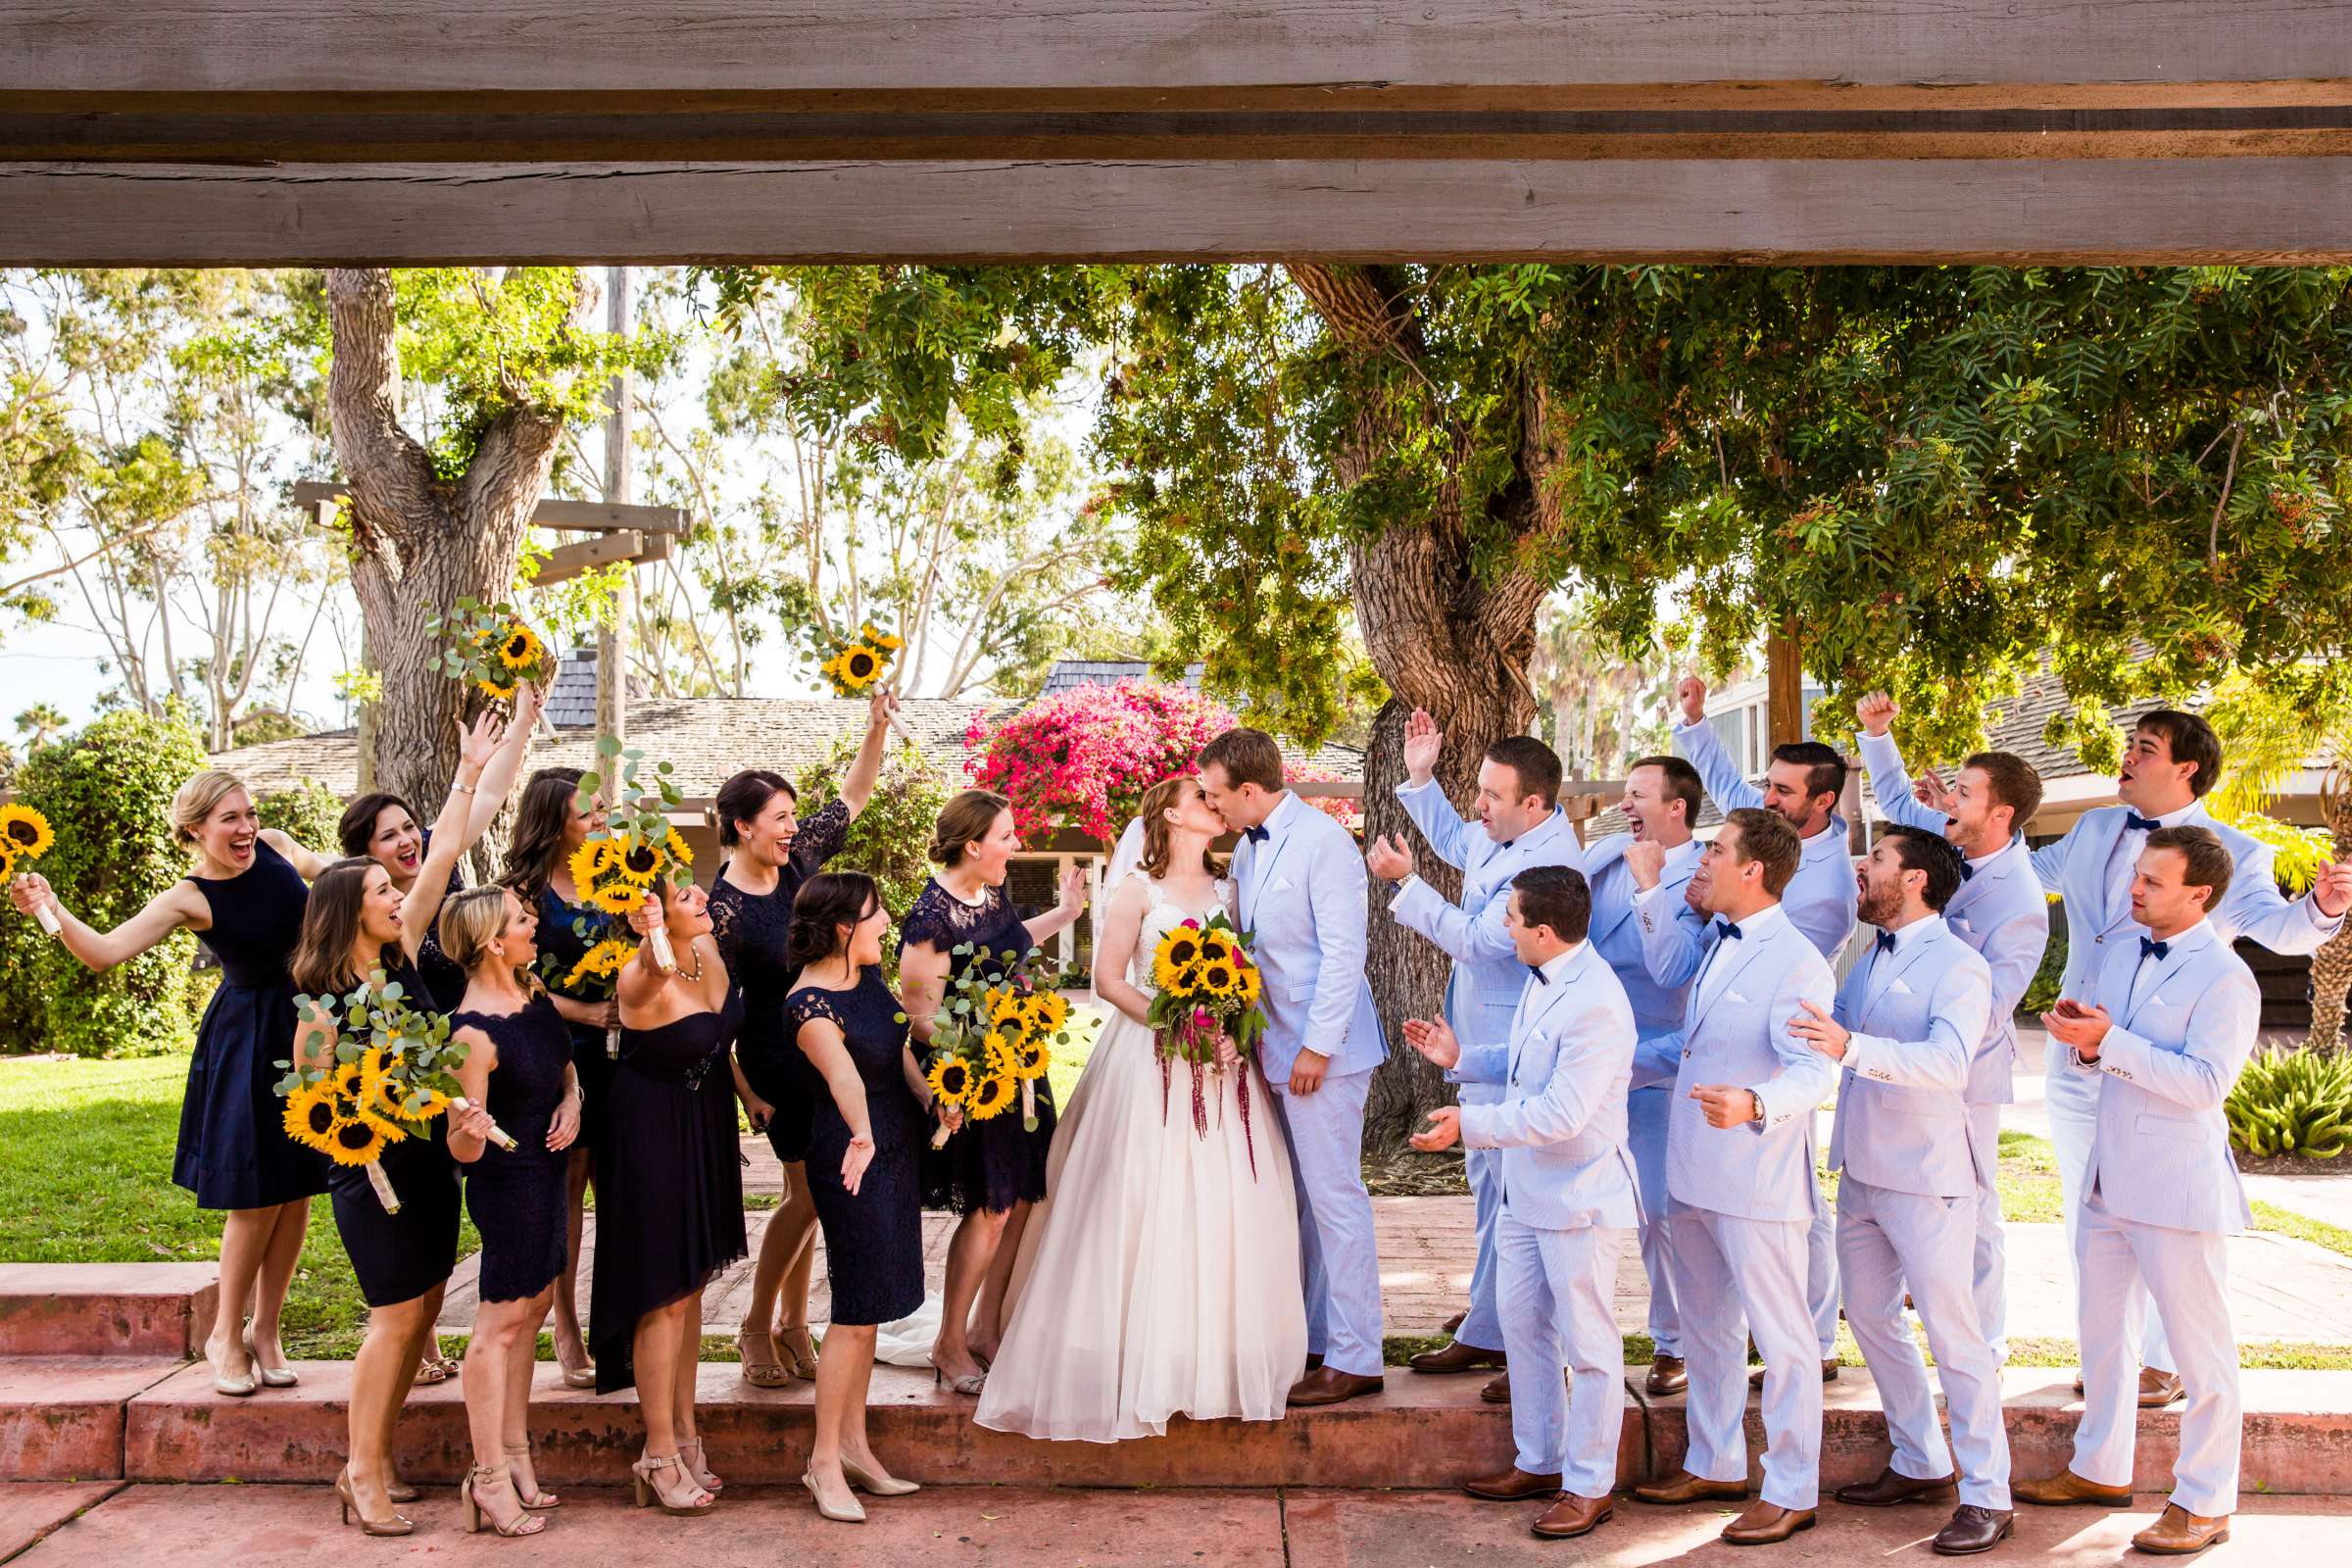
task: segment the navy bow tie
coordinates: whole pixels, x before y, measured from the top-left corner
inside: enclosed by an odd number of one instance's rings
[[[1973,879],[1976,868],[1964,862],[1961,868],[1961,875],[1964,882]]]
[[[1531,974],[1536,981],[1541,984],[1548,985],[1548,977],[1539,965],[1528,965]]]
[[[1263,825],[1245,828],[1245,838],[1250,842],[1257,843],[1266,842],[1270,836],[1269,832]]]
[[[2162,825],[2159,820],[2139,814],[2135,811],[2128,811],[2126,827],[2126,831],[2145,831],[2152,832],[2158,830]]]
[[[2170,949],[2169,942],[2156,940],[2143,936],[2140,940],[2141,956],[2143,959],[2151,956],[2161,960],[2168,956]]]
[[[1883,952],[1892,953],[1897,945],[1897,939],[1892,932],[1882,930],[1876,933],[1876,941],[1878,949]]]
[[[1741,939],[1742,933],[1739,924],[1726,920],[1719,920],[1716,924],[1716,931],[1719,937],[1734,940]]]

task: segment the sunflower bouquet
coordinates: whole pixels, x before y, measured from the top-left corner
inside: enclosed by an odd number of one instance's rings
[[[819,671],[839,698],[865,697],[890,668],[903,645],[903,639],[877,627],[870,619],[862,623],[857,636],[846,640],[838,639],[826,628],[815,624],[808,627],[811,657],[818,661]]]
[[[1175,1061],[1182,1059],[1191,1065],[1193,1117],[1198,1135],[1206,1137],[1206,1081],[1235,1068],[1240,1111],[1254,1176],[1254,1153],[1250,1125],[1250,1091],[1246,1066],[1268,1023],[1261,1005],[1263,977],[1248,952],[1248,940],[1221,911],[1205,920],[1186,919],[1161,938],[1152,957],[1154,994],[1146,1018],[1155,1032],[1162,1070],[1164,1122]]]
[[[560,661],[513,606],[504,602],[486,606],[470,598],[460,598],[448,615],[431,615],[427,621],[427,635],[446,642],[441,654],[442,672],[501,701],[512,701],[522,682],[530,681],[544,693],[552,689]],[[542,725],[553,734],[542,709]]]
[[[377,969],[348,995],[297,996],[299,1018],[332,1041],[331,1054],[324,1063],[304,1066],[285,1058],[275,1064],[288,1070],[275,1089],[285,1101],[283,1124],[289,1137],[346,1166],[362,1166],[386,1212],[398,1213],[401,1203],[380,1164],[386,1147],[406,1139],[431,1137],[430,1120],[448,1108],[467,1109],[455,1073],[467,1054],[467,1046],[451,1040],[448,1016],[413,1005],[404,986]],[[515,1141],[494,1128],[493,1140],[512,1151]]]
[[[54,844],[54,834],[45,816],[33,807],[18,803],[0,806],[0,882],[9,881],[23,865],[42,856]],[[60,924],[52,906],[45,902],[38,907],[35,917],[44,932],[52,936],[60,935]]]
[[[939,1104],[957,1106],[972,1121],[986,1121],[1005,1112],[1018,1098],[1025,1131],[1036,1132],[1035,1084],[1051,1067],[1053,1048],[1068,1046],[1069,1003],[1054,988],[1058,969],[1034,947],[1025,956],[1008,949],[997,956],[1003,968],[968,961],[949,984],[934,1021],[927,1079]],[[952,950],[953,956],[962,960],[983,956],[968,942]],[[933,1148],[943,1147],[950,1134],[944,1126],[933,1136]]]
[[[593,942],[577,962],[566,968],[553,953],[541,955],[541,978],[550,988],[578,1001],[611,1002],[617,994],[618,974],[636,956],[638,945],[624,937],[606,935]],[[618,1057],[619,1026],[614,1023],[606,1029],[606,1050],[608,1060]],[[575,853],[572,862],[575,879],[579,878],[583,856]],[[585,898],[588,882],[578,881]]]
[[[624,915],[634,910],[658,882],[679,888],[692,882],[692,853],[681,835],[671,826],[668,812],[684,801],[672,779],[673,765],[664,760],[654,764],[650,773],[641,774],[642,753],[610,736],[600,736],[596,744],[601,770],[584,773],[577,788],[580,808],[592,809],[601,798],[608,799],[605,828],[588,836],[570,859],[569,868],[578,898],[608,915]],[[584,979],[601,973],[614,978],[636,953],[635,945],[609,938],[593,947],[573,972],[596,965]],[[658,926],[648,936],[657,962],[666,971],[676,963],[666,931]],[[608,1055],[617,1055],[617,1031],[608,1030]]]

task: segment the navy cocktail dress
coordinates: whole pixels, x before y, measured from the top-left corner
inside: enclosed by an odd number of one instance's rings
[[[331,1165],[329,1185],[334,1220],[365,1300],[371,1307],[390,1306],[419,1298],[447,1280],[457,1262],[462,1198],[457,1161],[446,1146],[444,1118],[436,1115],[423,1133],[408,1136],[385,1147],[379,1162],[401,1204],[397,1213],[386,1211],[362,1166]],[[403,962],[387,969],[387,979],[399,981],[408,996],[429,995],[414,965]]]
[[[612,997],[609,980],[595,983],[604,993],[597,996],[592,986],[566,987],[564,979],[596,943],[608,937],[635,940],[623,917],[611,916],[590,906],[568,904],[549,886],[539,892],[536,942],[542,956],[541,973],[551,993],[600,1004]],[[567,1024],[574,1067],[584,1100],[579,1144],[592,1148],[601,1148],[604,1114],[616,1063],[608,1054],[606,1028],[600,1024]]]
[[[854,1196],[843,1183],[841,1169],[851,1137],[850,1127],[820,1076],[807,1157],[807,1177],[825,1240],[832,1322],[847,1325],[882,1324],[910,1316],[924,1299],[920,1161],[930,1122],[906,1076],[903,1055],[908,1027],[896,1019],[902,1008],[876,966],[867,966],[854,989],[840,992],[805,985],[792,993],[786,1010],[795,1038],[809,1019],[828,1019],[838,1027],[863,1087],[874,1151]]]
[[[516,1141],[513,1152],[489,1143],[475,1162],[463,1166],[466,1208],[481,1238],[479,1297],[486,1301],[521,1300],[536,1297],[560,1276],[566,1257],[566,1151],[550,1151],[546,1139],[564,1095],[564,1071],[571,1061],[570,1030],[543,994],[514,1013],[499,1017],[470,1011],[452,1014],[452,1029],[477,1028],[491,1040],[498,1055],[485,1089],[485,1107],[499,1127]]]

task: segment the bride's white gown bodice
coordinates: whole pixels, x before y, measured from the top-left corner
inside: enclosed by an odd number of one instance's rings
[[[1216,904],[1206,910],[1187,909],[1163,893],[1158,883],[1150,882],[1152,902],[1145,910],[1134,955],[1129,965],[1129,983],[1150,999],[1156,998],[1158,989],[1153,980],[1154,959],[1158,949],[1169,933],[1190,919],[1205,926],[1213,915],[1224,912],[1229,921],[1235,918],[1235,891],[1230,879],[1220,879],[1212,885]]]

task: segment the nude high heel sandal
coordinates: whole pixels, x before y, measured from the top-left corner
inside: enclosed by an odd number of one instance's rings
[[[347,1467],[336,1479],[334,1490],[338,1497],[342,1524],[350,1526],[356,1513],[364,1535],[373,1537],[401,1537],[413,1533],[414,1525],[410,1520],[396,1513],[374,1518],[368,1517],[358,1499]]]
[[[637,1507],[657,1506],[665,1514],[682,1517],[695,1517],[710,1513],[714,1505],[710,1494],[686,1478],[679,1461],[675,1456],[658,1457],[647,1455],[632,1464],[634,1501]],[[684,1499],[673,1501],[673,1494]]]
[[[535,1459],[528,1441],[518,1445],[501,1445],[508,1474],[514,1479],[514,1488],[517,1498],[523,1508],[537,1513],[552,1510],[560,1506],[559,1496],[539,1490],[535,1470]],[[516,1459],[521,1460],[531,1476],[530,1487],[527,1495],[520,1478],[514,1478],[514,1464]]]
[[[715,1495],[723,1490],[724,1482],[709,1469],[704,1441],[699,1436],[691,1439],[681,1439],[678,1443],[678,1453],[681,1463],[705,1491]]]
[[[512,1476],[502,1467],[475,1467],[460,1486],[464,1528],[468,1535],[478,1534],[486,1521],[496,1535],[511,1539],[538,1534],[546,1528],[547,1520],[539,1514],[526,1510],[515,1495]],[[514,1507],[514,1517],[503,1522],[480,1505],[482,1495],[497,1496],[502,1491]]]

